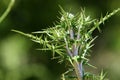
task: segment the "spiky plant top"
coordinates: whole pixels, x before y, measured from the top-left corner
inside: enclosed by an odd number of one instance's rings
[[[120,8],[116,10],[115,10],[111,13],[106,15],[105,17],[101,17],[101,19],[99,20],[95,19],[91,19],[90,16],[86,16],[84,10],[81,10],[81,13],[74,15],[70,13],[66,12],[61,8],[61,16],[59,23],[57,24],[53,27],[47,28],[48,29],[43,29],[43,31],[38,31],[33,33],[35,34],[28,34],[15,30],[11,30],[13,31],[21,34],[31,38],[32,40],[33,41],[43,45],[43,48],[39,49],[40,50],[51,50],[53,53],[53,59],[55,54],[59,54],[60,57],[59,58],[64,61],[65,60],[69,62],[72,67],[74,72],[75,72],[76,77],[72,78],[74,80],[104,80],[103,74],[101,77],[91,77],[86,74],[85,73],[83,69],[83,65],[93,66],[88,63],[89,59],[87,57],[89,54],[90,49],[93,45],[92,42],[97,38],[92,36],[93,31],[97,28],[100,31],[99,25],[109,18],[113,15],[120,11]],[[66,80],[65,75],[67,75],[69,71],[66,72],[66,73],[62,75],[62,80]],[[41,36],[36,36],[36,34],[41,34]],[[71,79],[69,78],[68,78],[69,80]]]

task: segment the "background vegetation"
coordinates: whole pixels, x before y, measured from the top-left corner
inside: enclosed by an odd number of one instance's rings
[[[112,1],[106,0],[103,1],[99,0],[16,0],[16,1],[13,8],[10,13],[6,18],[0,25],[0,80],[52,80],[59,80],[59,75],[65,71],[66,67],[64,67],[64,63],[60,64],[58,64],[56,60],[52,60],[50,52],[48,52],[34,50],[41,46],[37,45],[39,44],[34,43],[25,37],[15,33],[11,32],[11,29],[15,29],[28,33],[40,30],[54,25],[53,21],[54,22],[59,20],[56,16],[60,17],[59,11],[60,11],[58,5],[60,5],[67,11],[71,10],[72,13],[76,13],[79,12],[81,7],[85,8],[88,15],[92,15],[90,16],[94,18],[100,18],[102,14],[104,16],[108,12],[110,12],[119,7],[120,7],[120,1],[118,0],[110,0]],[[119,65],[120,59],[120,36],[119,38],[120,30],[120,13],[118,13],[118,14],[114,16],[107,21],[105,23],[103,28],[101,24],[102,33],[99,33],[98,30],[94,31],[94,35],[99,35],[99,37],[94,41],[95,45],[92,49],[91,60],[91,62],[89,62],[97,67],[97,69],[88,68],[86,67],[88,71],[98,74],[103,68],[107,73],[107,77],[111,80],[119,80],[120,78],[119,73],[120,75],[120,63]],[[0,16],[4,12],[7,7],[10,0],[0,0]]]

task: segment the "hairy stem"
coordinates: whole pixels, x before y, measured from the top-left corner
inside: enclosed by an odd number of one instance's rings
[[[77,78],[77,80],[84,80],[82,79],[83,77],[82,68],[80,68],[81,66],[80,67],[79,62],[74,61],[73,64],[74,66],[72,67],[74,67]]]
[[[66,38],[64,38],[65,44],[66,42],[66,47],[68,54],[72,57],[73,56],[68,46],[68,44]]]
[[[70,34],[70,39],[74,39],[74,34],[73,29],[71,29],[69,30]]]

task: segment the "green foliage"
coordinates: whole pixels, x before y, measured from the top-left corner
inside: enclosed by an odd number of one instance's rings
[[[90,52],[90,48],[94,45],[93,42],[97,37],[93,37],[92,34],[95,29],[97,29],[100,31],[99,25],[102,23],[103,23],[113,15],[120,11],[120,8],[119,8],[111,13],[106,15],[105,17],[101,17],[101,19],[100,20],[94,19],[93,20],[90,16],[86,16],[85,14],[85,10],[82,9],[81,12],[75,15],[72,14],[68,12],[65,12],[61,7],[61,17],[59,22],[52,27],[45,29],[42,30],[44,31],[39,31],[31,33],[32,34],[27,34],[20,31],[15,30],[11,30],[13,31],[21,34],[30,38],[31,38],[31,40],[37,43],[38,43],[44,47],[37,50],[51,50],[53,53],[53,58],[56,59],[55,53],[56,54],[60,55],[56,57],[60,59],[60,63],[62,61],[67,61],[69,62],[70,70],[62,74],[62,80],[98,80],[107,80],[103,78],[106,76],[102,72],[100,76],[96,76],[92,74],[90,74],[86,72],[84,72],[83,66],[86,65],[94,67],[90,63],[89,65],[89,61],[88,57]],[[40,34],[40,36],[36,36],[39,34]],[[73,76],[68,76],[71,75]]]

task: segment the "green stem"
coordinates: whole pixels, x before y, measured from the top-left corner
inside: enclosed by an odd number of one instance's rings
[[[6,10],[2,15],[0,18],[0,23],[3,21],[10,11],[15,1],[16,0],[11,0],[9,4],[7,9]]]

